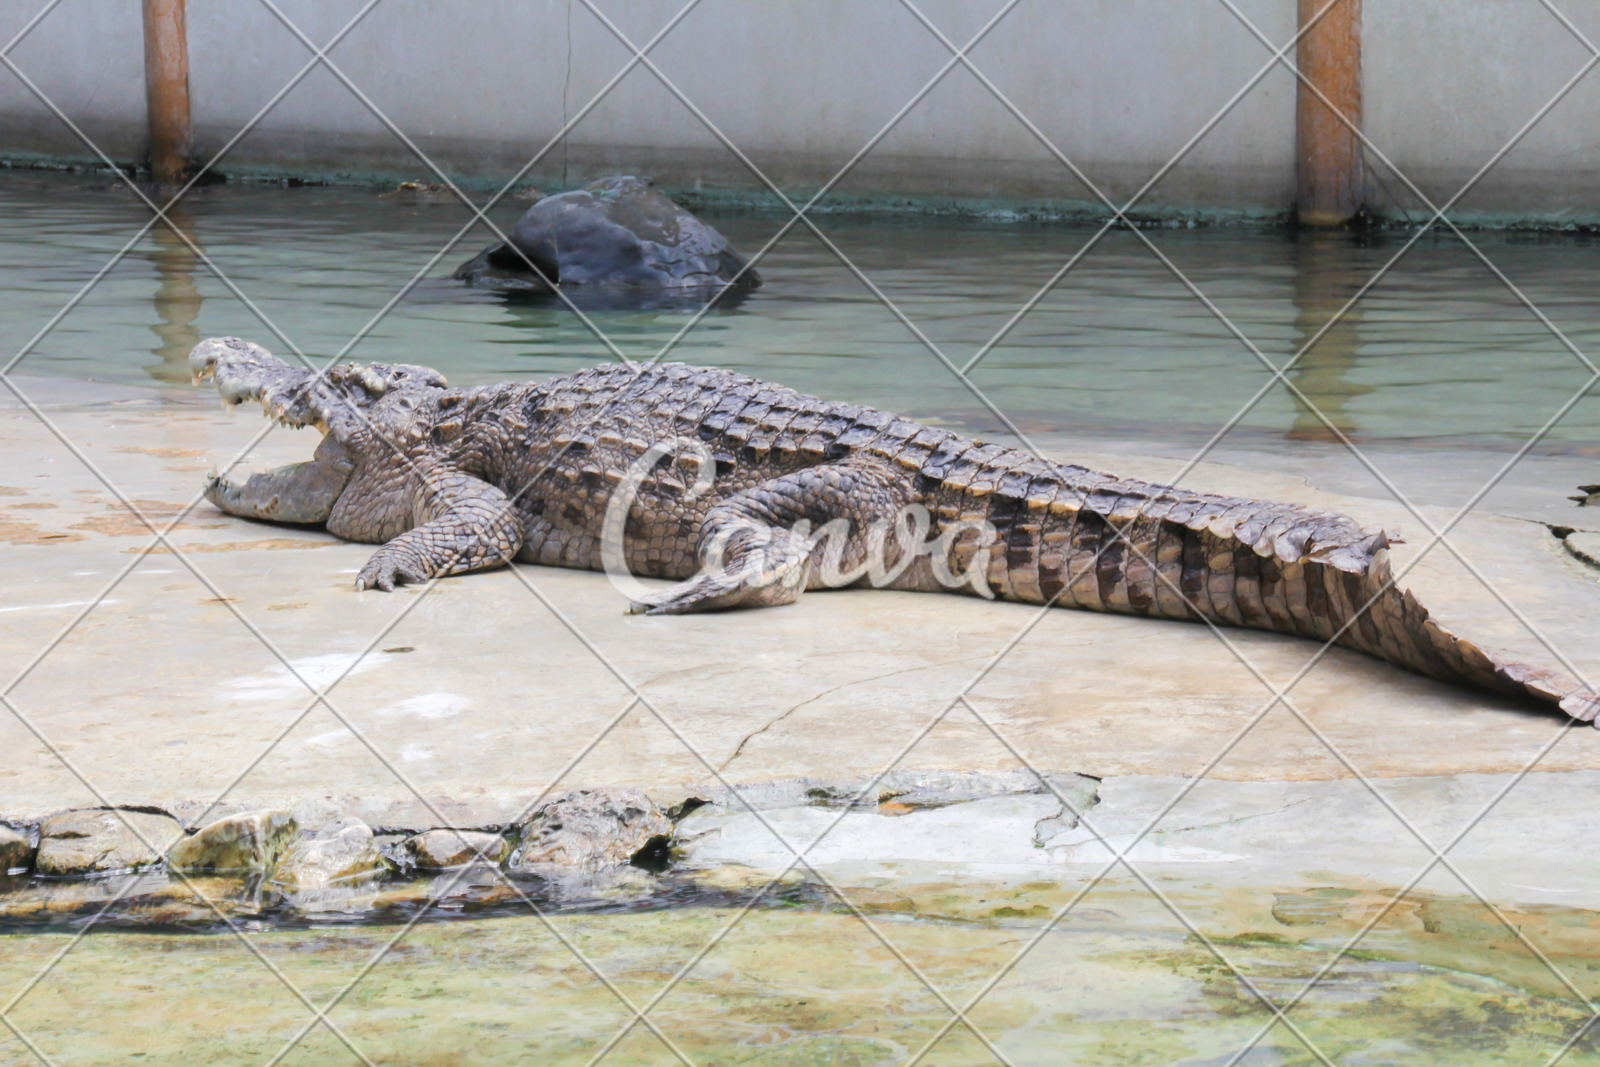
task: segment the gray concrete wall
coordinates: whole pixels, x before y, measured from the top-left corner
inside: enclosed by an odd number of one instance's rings
[[[972,61],[1106,194],[1121,201],[1143,185],[1256,74],[1271,54],[1222,3],[1209,0],[1023,0],[971,52]],[[950,53],[898,0],[810,0],[806,3],[701,0],[651,55],[663,72],[760,169],[792,195],[807,195],[831,177],[941,68]],[[329,55],[392,121],[453,176],[485,186],[503,180],[548,144],[627,62],[630,53],[581,0],[382,0]],[[1534,0],[1366,0],[1368,132],[1429,197],[1448,199],[1587,58],[1582,44]],[[968,71],[955,68],[836,186],[840,198],[879,204],[1069,207],[1094,203],[1093,194]],[[653,172],[669,188],[699,188],[774,202],[752,170],[642,65],[625,76],[534,169],[529,180],[556,188],[615,171]],[[138,160],[144,150],[142,44],[135,0],[66,0],[11,53],[18,66],[116,160]],[[1140,206],[1157,211],[1279,213],[1293,201],[1294,82],[1282,68],[1271,71],[1148,193]],[[382,179],[429,176],[401,141],[328,71],[318,68],[285,96],[216,164],[223,172]],[[245,127],[312,54],[256,0],[190,4],[191,77],[198,152],[207,159]],[[1481,216],[1600,217],[1597,81],[1583,83],[1462,204]],[[0,155],[82,158],[87,151],[17,80],[0,71]],[[596,0],[602,12],[641,45],[680,8],[679,0]],[[320,46],[361,6],[354,0],[281,0],[280,8]],[[967,0],[924,0],[920,9],[953,40],[963,43],[997,8]],[[1275,42],[1293,35],[1295,0],[1237,0],[1239,9]],[[1424,210],[1421,199],[1374,160],[1373,204],[1396,213]],[[1561,5],[1585,32],[1600,35],[1600,0],[1567,0]],[[34,11],[17,2],[0,11],[0,40],[8,39]]]

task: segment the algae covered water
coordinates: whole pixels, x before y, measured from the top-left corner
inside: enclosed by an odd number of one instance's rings
[[[11,1017],[57,1064],[266,1063],[299,1039],[280,1063],[350,1063],[413,1064],[590,1063],[603,1051],[606,1064],[896,1064],[922,1053],[926,1064],[1222,1064],[1266,1030],[1243,1064],[1319,1063],[1306,1041],[1337,1064],[1534,1064],[1550,1062],[1588,1018],[1583,1005],[1543,987],[1472,973],[1494,949],[1421,962],[1404,957],[1429,937],[1420,927],[1401,945],[1380,940],[1332,967],[1280,1024],[1256,994],[1284,1003],[1329,961],[1336,938],[1294,940],[1251,928],[1254,907],[1273,907],[1273,897],[1236,896],[1211,936],[1256,991],[1138,890],[1105,886],[1060,926],[1046,932],[1044,918],[1067,898],[1057,889],[966,884],[864,894],[861,915],[840,907],[760,907],[732,926],[730,909],[698,906],[622,913],[504,917],[412,927],[343,925],[210,936],[158,931],[87,936],[23,1000]],[[72,937],[58,933],[0,935],[0,983],[10,989],[26,981]],[[1600,1063],[1600,1049],[1590,1037],[1573,1044],[1561,1063]],[[0,1063],[34,1062],[20,1047],[0,1043]],[[301,996],[325,1011],[339,1035],[315,1022]],[[964,1022],[951,1023],[953,1006],[969,1006]],[[630,1021],[643,1008],[651,1026]],[[1446,901],[1464,916],[1471,905]]]

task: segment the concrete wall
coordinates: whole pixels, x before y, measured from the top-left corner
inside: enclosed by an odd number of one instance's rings
[[[1022,0],[970,53],[975,64],[1109,197],[1124,199],[1142,185],[1259,71],[1271,54],[1219,0]],[[651,55],[665,73],[760,169],[792,195],[807,195],[847,162],[938,70],[950,53],[898,0],[701,0]],[[627,63],[630,53],[581,0],[382,0],[329,55],[391,120],[452,175],[481,185],[501,182],[536,153]],[[1366,87],[1370,135],[1431,197],[1448,198],[1582,64],[1588,53],[1536,0],[1366,0]],[[841,198],[885,203],[1088,206],[1095,197],[967,70],[954,69],[836,186]],[[759,179],[642,65],[627,75],[534,170],[529,180],[556,188],[615,171],[653,172],[667,187],[724,191],[770,202]],[[142,48],[137,0],[66,0],[11,53],[15,62],[116,160],[137,160],[144,152]],[[1293,201],[1294,82],[1282,68],[1269,72],[1141,202],[1154,211],[1279,213]],[[347,88],[319,67],[283,98],[217,165],[224,172],[355,178],[428,177],[424,167]],[[257,0],[192,0],[189,20],[196,147],[206,159],[235,136],[312,54]],[[1597,81],[1583,83],[1463,205],[1474,213],[1550,217],[1600,217],[1600,188],[1586,178],[1599,164]],[[85,149],[7,72],[0,71],[0,156],[84,157]],[[680,9],[680,0],[594,0],[598,8],[640,45]],[[355,0],[280,0],[280,8],[320,46],[361,7]],[[962,44],[999,6],[970,0],[921,0],[921,11]],[[1238,8],[1275,42],[1293,35],[1295,0],[1236,0]],[[1416,212],[1422,202],[1373,160],[1372,202],[1381,209]],[[1600,38],[1600,0],[1565,0],[1561,8]],[[9,38],[34,11],[17,2],[0,8],[0,41]]]

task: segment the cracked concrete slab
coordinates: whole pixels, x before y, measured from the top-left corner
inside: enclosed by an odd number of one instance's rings
[[[746,866],[756,878],[787,868],[795,855],[773,832],[795,844],[810,844],[807,860],[837,886],[904,886],[950,880],[1081,884],[1102,871],[1122,881],[1131,876],[1115,859],[1124,854],[1144,875],[1164,885],[1225,895],[1227,890],[1271,886],[1281,892],[1333,885],[1372,887],[1414,885],[1419,891],[1471,896],[1467,884],[1491,899],[1591,910],[1600,909],[1600,859],[1573,844],[1600,835],[1600,813],[1575,800],[1600,790],[1600,770],[1522,776],[1501,774],[1390,778],[1371,781],[1235,781],[1132,775],[1098,782],[1081,824],[1041,836],[1036,828],[1063,808],[1054,796],[1037,792],[984,797],[953,806],[894,815],[866,808],[841,812],[813,804],[769,808],[756,813],[727,802],[698,808],[679,823],[686,869]],[[1425,870],[1437,848],[1446,860]]]
[[[192,825],[201,815],[281,807],[310,827],[350,814],[382,829],[425,829],[443,818],[468,828],[506,825],[545,790],[594,785],[643,785],[665,805],[714,786],[713,769],[734,781],[864,778],[890,766],[923,770],[1079,772],[1099,777],[1199,775],[1245,782],[1324,781],[1362,773],[1391,779],[1515,773],[1554,740],[1537,773],[1600,769],[1600,733],[1488,695],[1452,688],[1339,649],[1329,653],[1291,692],[1296,705],[1349,763],[1334,755],[1292,715],[1276,707],[1214,766],[1208,762],[1267,706],[1266,681],[1286,685],[1317,650],[1310,641],[1236,630],[1225,636],[1262,676],[1258,677],[1203,627],[1071,611],[1050,611],[989,674],[978,673],[1033,621],[1037,608],[961,597],[863,591],[809,595],[791,608],[660,619],[622,615],[626,600],[600,574],[528,567],[447,579],[429,591],[355,592],[352,578],[372,550],[311,529],[266,526],[224,516],[202,504],[170,532],[182,558],[157,545],[101,482],[27,410],[0,404],[0,528],[9,564],[0,574],[0,678],[23,677],[9,695],[19,715],[0,715],[0,818],[35,820],[56,810],[110,803],[160,806]],[[223,416],[204,395],[29,379],[23,383],[69,439],[156,522],[172,522],[207,473],[265,428],[260,419]],[[1600,677],[1600,582],[1535,521],[1474,510],[1450,534],[1464,556],[1574,667]],[[1325,492],[1258,456],[1247,466],[1203,463],[1187,481],[1219,492],[1294,500],[1347,511],[1371,526],[1402,529],[1395,565],[1405,567],[1429,545],[1426,531],[1392,499]],[[1458,631],[1543,663],[1553,655],[1458,559],[1428,551],[1405,582]],[[1059,456],[1141,477],[1170,478],[1176,466],[1165,456],[1087,454],[1082,441],[1044,439]],[[251,467],[301,461],[315,444],[308,434],[273,430],[250,458]],[[1543,475],[1539,456],[1528,456],[1518,492],[1544,478],[1559,500],[1573,481],[1565,460]],[[952,696],[973,681],[971,705],[1012,744],[1003,745]],[[1436,500],[1422,507],[1430,522],[1449,523],[1455,510]],[[333,711],[311,699],[304,683],[331,689]],[[626,679],[653,707],[632,706]]]

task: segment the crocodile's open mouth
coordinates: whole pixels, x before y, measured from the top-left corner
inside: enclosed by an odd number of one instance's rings
[[[209,378],[213,379],[226,409],[251,400],[259,401],[264,414],[279,425],[291,428],[315,427],[325,435],[332,431],[316,394],[326,389],[326,378],[308,369],[291,367],[256,345],[234,338],[217,338],[202,342],[192,350],[189,361],[193,383],[197,385]]]
[[[318,371],[286,364],[259,346],[235,337],[204,340],[191,351],[189,362],[194,382],[212,378],[225,405],[234,406],[251,399],[260,403],[265,416],[286,427],[313,427],[348,444],[353,443],[378,415],[380,403],[394,403],[409,410],[418,391],[444,389],[445,378],[428,368],[402,364],[341,364]]]

